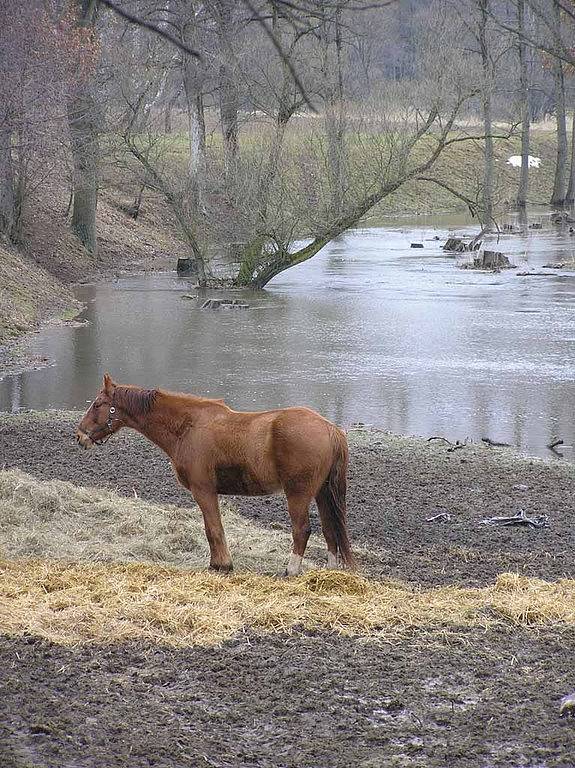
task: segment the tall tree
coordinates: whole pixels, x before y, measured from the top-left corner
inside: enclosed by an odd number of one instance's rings
[[[492,229],[494,220],[493,211],[493,189],[494,165],[492,105],[493,77],[488,38],[488,23],[491,10],[490,5],[490,0],[478,0],[479,17],[478,24],[478,39],[481,59],[482,73],[482,89],[481,87],[484,134],[484,164],[483,187],[483,208],[484,229],[488,231]]]
[[[197,57],[184,52],[182,59],[182,78],[188,122],[188,143],[189,147],[188,178],[190,189],[190,214],[197,217],[204,207],[203,192],[206,164],[206,137],[203,87],[205,75],[202,61]],[[201,5],[180,0],[180,20],[181,40],[196,51],[201,49],[200,18],[202,11]]]
[[[529,102],[530,84],[528,54],[528,49],[525,36],[527,30],[526,17],[527,6],[525,0],[517,0],[517,20],[519,32],[517,42],[519,65],[520,105],[521,131],[521,161],[520,178],[516,202],[519,208],[525,208],[527,201],[529,182],[530,123],[530,106]]]
[[[98,111],[94,94],[95,88],[93,72],[90,68],[82,67],[78,60],[78,76],[69,94],[67,105],[67,111],[74,170],[73,175],[73,197],[71,229],[92,256],[97,253],[97,238],[96,215],[98,196],[99,162],[99,138]],[[79,39],[88,42],[92,41],[94,34],[94,23],[96,3],[92,0],[70,0],[72,13],[79,33]],[[79,60],[83,50],[79,46],[78,51]]]
[[[571,151],[570,168],[568,188],[565,200],[565,204],[572,208],[575,207],[575,106],[572,112],[572,122],[571,145]]]
[[[234,70],[234,63],[233,42],[237,35],[237,24],[235,16],[235,3],[231,0],[215,0],[213,10],[218,32],[219,50],[219,98],[220,122],[223,141],[224,169],[224,180],[227,188],[235,196],[236,188],[239,152],[239,131],[238,118],[239,100],[237,74]]]
[[[341,214],[343,207],[345,163],[345,114],[342,51],[342,0],[337,0],[334,8],[332,2],[324,0],[322,4],[322,22],[320,28],[321,51],[322,93],[324,105],[326,142],[327,142],[327,168],[329,177],[331,214],[335,216]]]
[[[557,147],[553,190],[550,204],[557,207],[561,207],[565,204],[566,190],[566,173],[568,158],[568,147],[566,123],[566,101],[564,63],[560,58],[555,57],[553,61],[553,69],[554,83]],[[562,49],[561,24],[562,8],[559,0],[553,0],[553,28],[554,44],[558,49]]]

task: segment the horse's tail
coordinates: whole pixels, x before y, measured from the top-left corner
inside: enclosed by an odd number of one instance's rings
[[[348,447],[346,438],[343,432],[336,428],[332,434],[334,454],[329,473],[318,494],[318,498],[323,508],[322,525],[328,528],[336,540],[338,552],[344,565],[353,569],[357,566],[348,536],[347,527],[346,500],[348,457]]]

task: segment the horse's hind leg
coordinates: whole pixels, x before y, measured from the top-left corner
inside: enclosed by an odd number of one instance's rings
[[[287,567],[287,576],[295,576],[301,573],[301,567],[304,554],[311,531],[309,516],[309,506],[311,499],[310,495],[287,495],[288,509],[291,522],[293,542],[293,549],[290,555]]]
[[[332,521],[332,514],[329,500],[324,494],[322,488],[316,497],[316,501],[322,527],[322,531],[326,542],[328,551],[327,562],[327,568],[334,569],[338,568],[338,552],[337,541]]]

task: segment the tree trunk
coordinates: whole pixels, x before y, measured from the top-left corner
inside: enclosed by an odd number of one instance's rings
[[[0,234],[12,239],[12,234],[15,215],[15,205],[14,178],[12,154],[12,133],[7,116],[2,116],[0,124]]]
[[[233,20],[233,6],[231,0],[221,0],[218,4],[218,22],[221,62],[219,75],[220,85],[219,91],[220,101],[220,119],[223,142],[224,164],[224,175],[226,186],[235,198],[237,178],[236,180],[239,147],[238,136],[239,136],[238,119],[239,100],[236,80],[234,76],[234,64],[231,46],[231,41],[234,37]]]
[[[554,182],[551,205],[555,207],[564,207],[566,192],[566,171],[568,159],[568,149],[566,123],[565,84],[563,64],[560,59],[555,59],[554,66],[555,104],[557,128],[557,151]],[[560,40],[561,9],[558,0],[553,1],[556,40]]]
[[[190,192],[190,206],[191,214],[195,217],[203,208],[203,192],[206,166],[205,151],[205,127],[203,97],[203,80],[204,76],[202,65],[198,59],[188,55],[184,55],[182,67],[182,75],[188,122],[189,161],[188,166],[188,173]],[[197,51],[201,48],[195,20],[188,20],[184,27],[183,40]]]
[[[99,147],[97,109],[93,93],[93,83],[87,79],[77,83],[74,92],[68,97],[67,110],[74,169],[73,176],[73,202],[71,226],[73,232],[92,255],[96,255],[97,247],[96,213],[98,197]],[[81,29],[93,28],[95,3],[90,0],[71,0],[71,4],[76,16],[76,23]]]
[[[172,126],[172,113],[181,92],[181,84],[174,93],[171,98],[167,100],[164,109],[164,134],[171,134],[173,129]]]
[[[483,108],[485,141],[484,150],[483,204],[482,208],[483,228],[490,232],[493,224],[493,185],[494,159],[492,129],[492,76],[487,37],[487,26],[489,11],[489,0],[478,0],[480,12],[479,33],[479,40],[483,74],[482,93],[482,104]]]
[[[89,93],[77,94],[68,101],[68,119],[74,168],[73,179],[73,202],[71,226],[73,232],[92,255],[97,253],[97,245],[96,213],[98,197],[98,177],[99,155],[98,136],[96,116],[96,106],[93,98]]]
[[[344,137],[345,139],[344,95],[342,61],[341,4],[338,0],[335,10],[324,0],[323,17],[321,29],[321,65],[325,111],[325,126],[327,145],[327,170],[329,183],[330,201],[329,216],[338,216],[343,209],[344,198],[345,154]],[[333,20],[329,16],[330,12],[334,14]]]
[[[571,162],[569,178],[569,184],[565,202],[572,209],[575,205],[575,108],[572,113],[572,125],[571,148]]]
[[[520,178],[516,203],[519,208],[525,208],[527,201],[529,182],[530,123],[529,90],[528,51],[524,38],[526,27],[525,15],[526,11],[526,0],[518,0],[518,27],[520,31],[518,42],[520,89],[521,135],[521,161]]]

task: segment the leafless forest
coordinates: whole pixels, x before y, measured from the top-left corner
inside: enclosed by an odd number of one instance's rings
[[[58,215],[91,256],[98,255],[98,199],[103,190],[118,190],[118,205],[135,220],[149,199],[161,199],[170,209],[202,284],[224,279],[235,285],[261,287],[277,274],[314,255],[333,238],[354,225],[407,182],[440,186],[465,204],[485,231],[496,227],[501,207],[494,171],[493,142],[500,137],[520,136],[523,163],[515,199],[504,203],[524,207],[529,200],[529,157],[532,126],[550,119],[557,138],[552,198],[544,201],[558,207],[573,205],[575,194],[575,134],[568,121],[575,110],[575,6],[571,0],[347,0],[208,0],[118,0],[114,2],[39,0],[27,3],[3,1],[0,13],[0,230],[5,240],[21,244],[37,221],[38,201],[50,196],[58,200]],[[460,189],[447,172],[435,170],[439,157],[455,145],[481,147],[483,164],[470,188]],[[224,260],[227,266],[223,275],[213,267]]]

